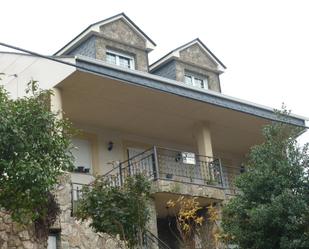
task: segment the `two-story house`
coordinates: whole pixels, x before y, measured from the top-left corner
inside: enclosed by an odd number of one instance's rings
[[[229,199],[236,192],[233,188],[233,178],[240,173],[242,163],[251,146],[263,142],[261,127],[278,119],[272,108],[221,94],[220,75],[226,70],[225,66],[200,39],[195,39],[175,49],[149,66],[148,55],[157,45],[134,23],[123,13],[102,21],[92,24],[52,56],[46,57],[30,54],[0,53],[0,71],[12,76],[4,78],[3,82],[14,98],[21,96],[29,79],[33,78],[39,81],[42,88],[53,89],[55,94],[50,102],[54,111],[61,110],[66,118],[70,119],[74,125],[82,131],[81,135],[73,139],[73,143],[79,149],[74,152],[76,169],[71,174],[73,193],[73,204],[78,198],[78,190],[84,184],[91,183],[94,174],[111,174],[116,176],[116,180],[120,185],[126,175],[138,171],[146,172],[153,183],[152,221],[149,228],[152,233],[171,248],[180,248],[169,226],[166,202],[171,199],[177,199],[179,195],[196,196],[203,207],[213,203],[218,204]],[[70,226],[67,224],[60,226],[58,236],[58,248],[98,248],[91,242],[77,242],[72,239],[78,237],[91,240],[88,234],[80,232],[77,228],[70,234]],[[292,114],[287,122],[296,126],[305,127],[305,118]],[[56,248],[55,239],[51,238],[50,248]],[[70,218],[64,218],[60,221],[64,223]]]

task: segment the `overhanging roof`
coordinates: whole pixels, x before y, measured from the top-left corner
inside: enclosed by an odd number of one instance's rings
[[[101,26],[120,19],[124,21],[143,38],[146,42],[146,46],[148,50],[153,50],[153,49],[156,45],[154,41],[147,36],[128,16],[124,13],[121,13],[111,17],[92,24],[90,25],[73,39],[63,47],[54,54],[54,55],[59,56],[64,54],[69,51],[73,48],[75,47],[95,32],[99,32]]]
[[[81,56],[76,56],[75,58],[78,69],[82,71],[86,71],[101,75],[101,76],[108,77],[122,81],[129,84],[150,88],[171,94],[210,104],[255,116],[258,117],[274,121],[279,121],[302,127],[306,127],[305,120],[309,120],[309,119],[298,115],[292,114],[284,120],[279,119],[278,115],[275,113],[273,108],[261,105],[229,96],[209,90],[191,87],[181,82],[144,72],[122,68],[94,59]]]

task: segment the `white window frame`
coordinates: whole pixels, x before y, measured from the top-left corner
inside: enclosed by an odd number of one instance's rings
[[[86,138],[74,137],[72,140],[72,144],[74,145],[73,152],[72,150],[73,156],[74,156],[74,153],[81,153],[81,148],[79,148],[76,144],[77,141],[84,142],[85,142],[90,146],[86,148],[90,150],[86,152],[89,152],[89,164],[81,165],[76,165],[76,158],[74,157],[74,169],[77,170],[77,168],[80,166],[85,168],[83,169],[89,169],[89,173],[87,174],[92,174],[93,168],[93,146],[92,141]],[[84,173],[86,172],[81,172],[75,171],[75,172],[80,173]],[[76,141],[75,143],[73,142]]]
[[[184,80],[185,84],[186,84],[203,89],[209,89],[208,82],[208,77],[196,75],[194,74],[185,72],[184,76]],[[190,84],[185,81],[186,79],[186,77],[192,78],[191,79],[192,84]],[[199,80],[203,82],[203,87],[196,81]]]
[[[116,63],[115,65],[123,67],[120,64],[120,57],[121,57],[125,58],[129,60],[129,69],[135,69],[135,62],[134,57],[127,54],[125,54],[111,50],[108,49],[106,52],[106,57],[108,53],[114,55],[115,55],[116,59]],[[111,63],[107,61],[108,63],[113,64]],[[125,66],[124,68],[126,68]]]

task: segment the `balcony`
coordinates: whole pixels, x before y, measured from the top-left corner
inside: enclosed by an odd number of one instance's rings
[[[223,189],[232,185],[230,182],[236,173],[230,174],[223,174],[222,167],[220,160],[221,159],[198,155],[193,153],[185,152],[159,147],[154,147],[136,155],[121,163],[110,171],[105,174],[105,176],[112,185],[122,185],[126,177],[140,173],[144,174],[150,179],[154,181],[166,181],[178,183],[183,183],[193,185],[205,186],[219,188]]]
[[[208,205],[212,200],[216,200],[220,201],[228,199],[237,193],[233,183],[236,176],[241,173],[238,167],[222,166],[221,159],[197,155],[190,153],[159,147],[153,147],[133,156],[129,159],[120,163],[115,167],[103,176],[112,186],[121,186],[125,181],[126,177],[141,173],[145,175],[153,182],[152,186],[152,190],[155,195],[156,208],[158,217],[164,217],[167,215],[165,205],[160,204],[165,203],[170,199],[177,198],[177,195],[189,195],[198,197],[202,205]],[[76,211],[81,194],[81,189],[85,184],[72,182],[72,214]]]

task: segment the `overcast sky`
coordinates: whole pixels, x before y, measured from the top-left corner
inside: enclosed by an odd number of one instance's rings
[[[52,0],[48,1],[38,0],[5,0],[1,2],[0,21],[0,41],[47,55],[53,54],[88,26],[93,23],[124,11],[152,40],[157,43],[156,49],[150,53],[150,63],[161,57],[171,50],[195,38],[199,37],[214,54],[227,66],[227,70],[221,77],[222,93],[279,109],[283,101],[295,114],[309,117],[309,62],[309,1],[303,0],[215,0],[211,1],[203,0],[179,1],[113,0],[106,1],[86,0]],[[309,142],[309,136],[308,132],[301,138],[301,142]]]

